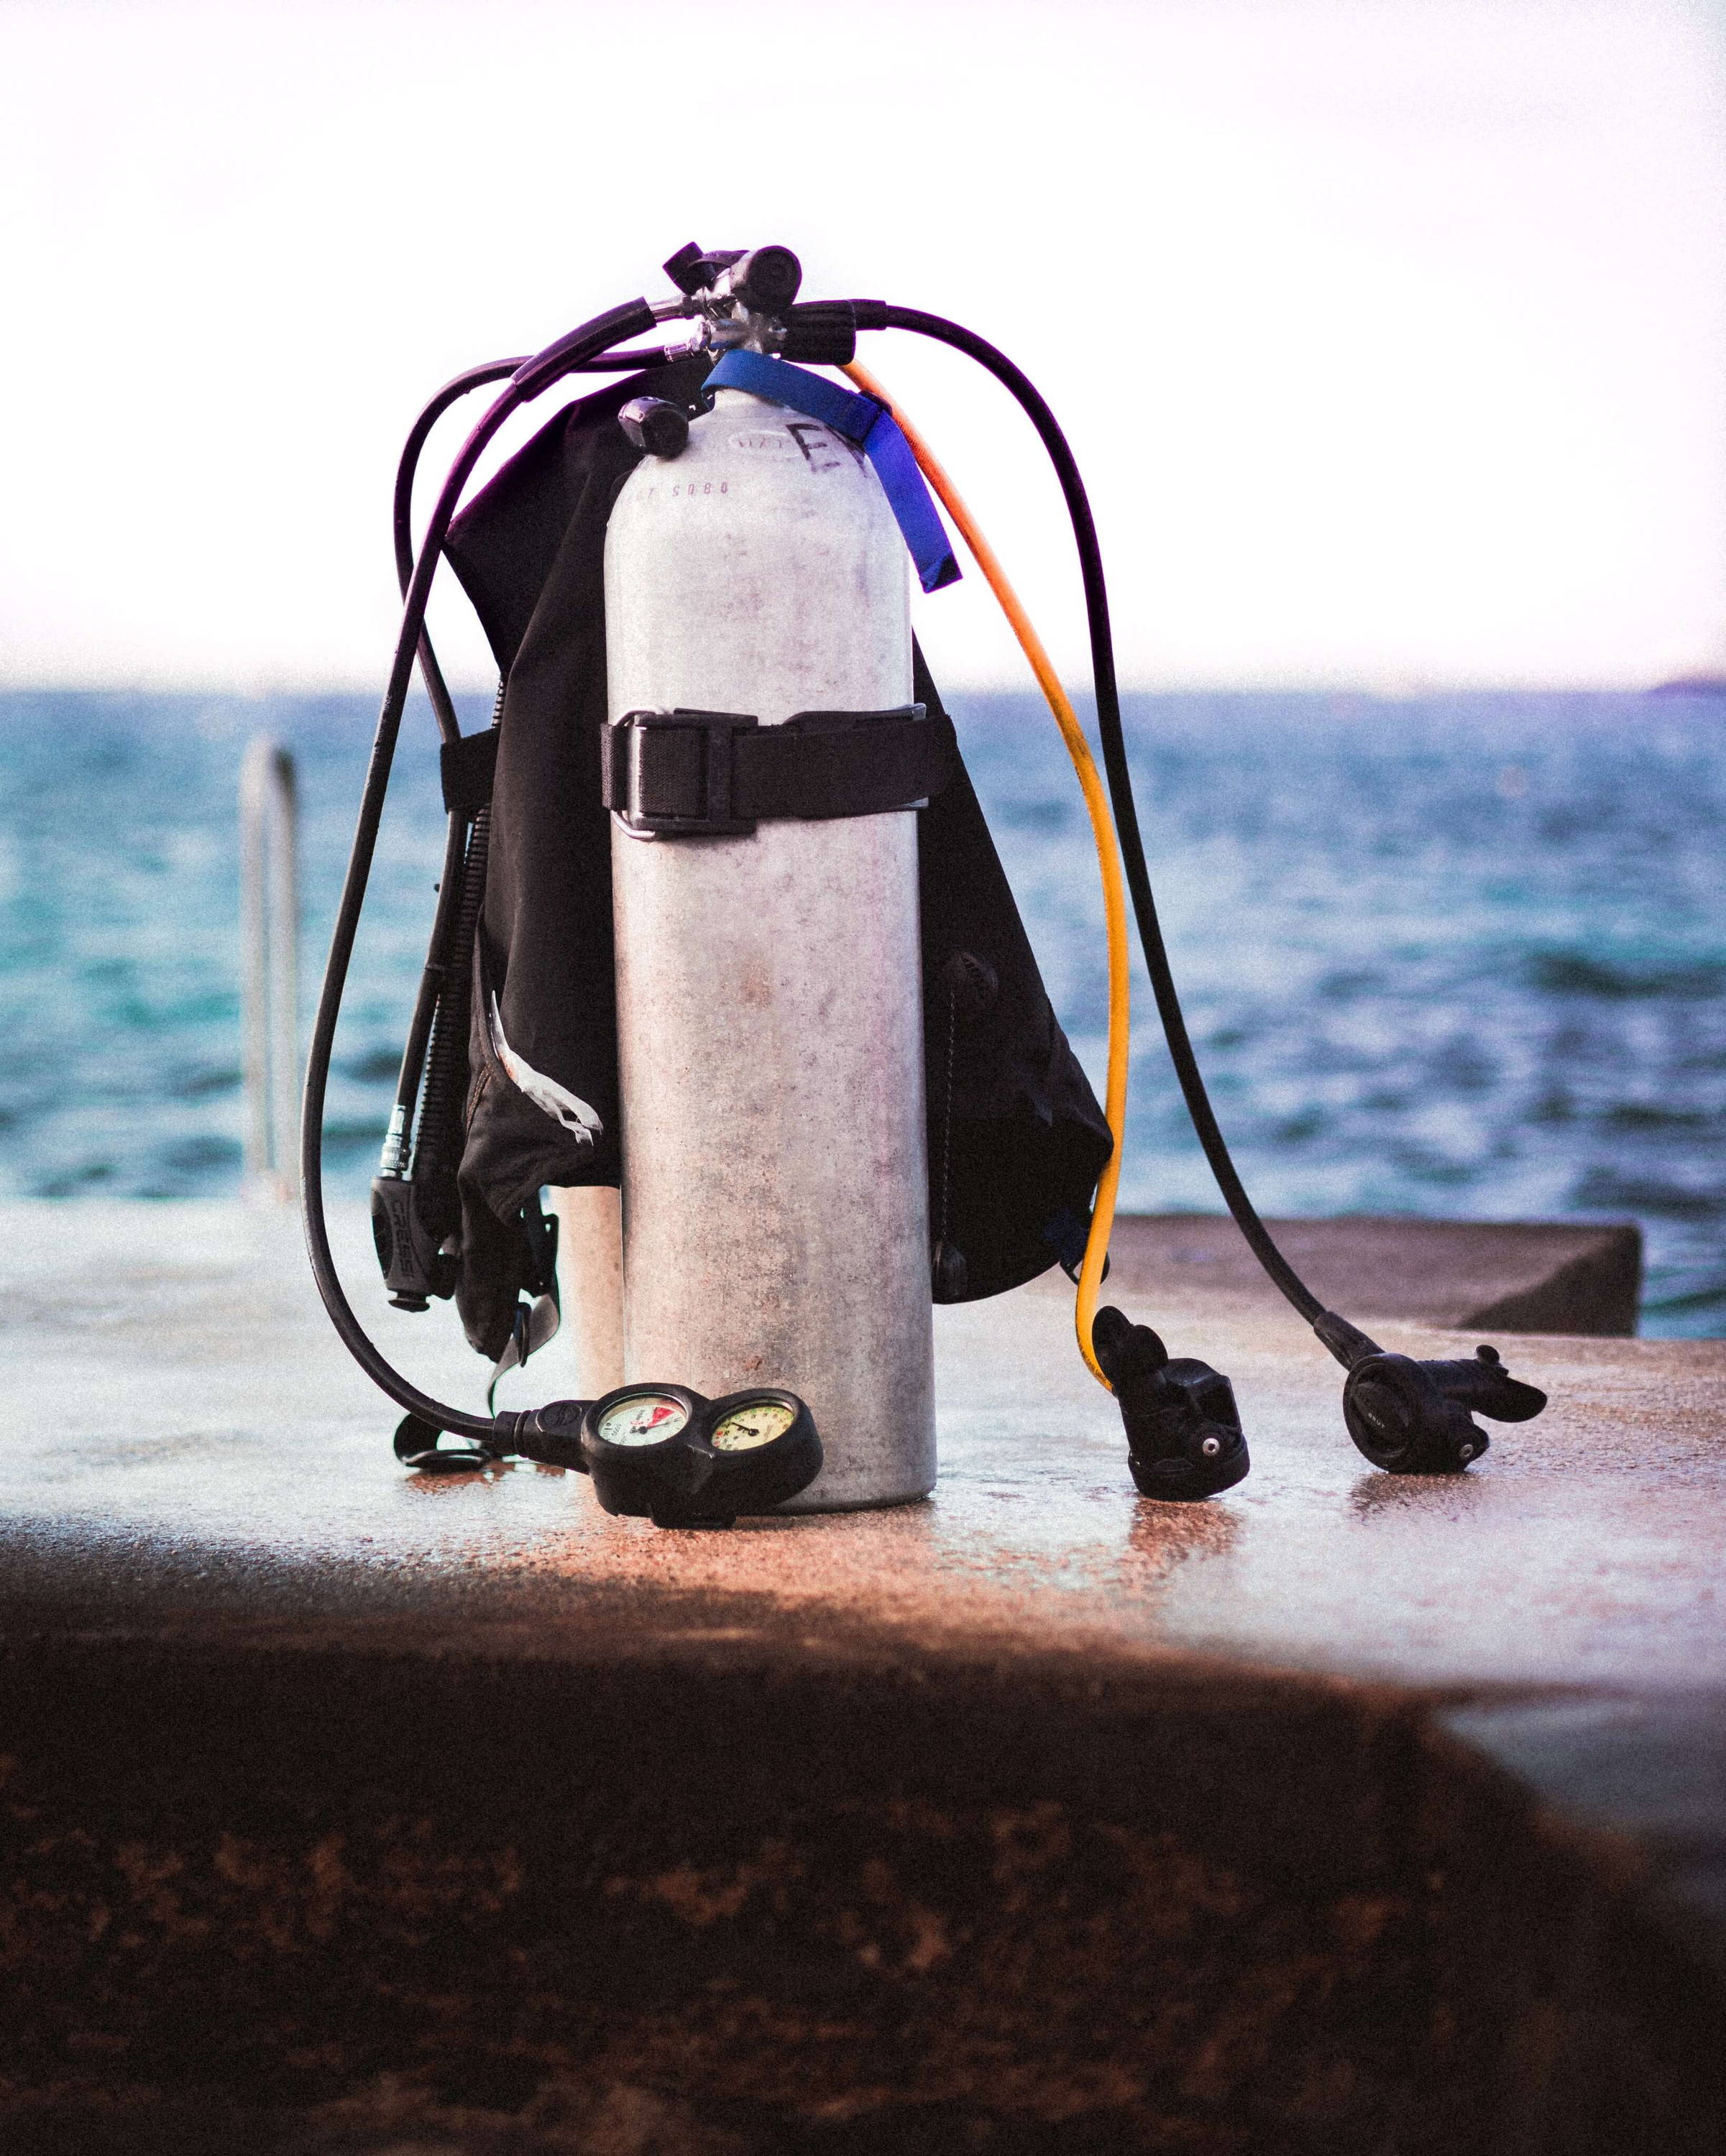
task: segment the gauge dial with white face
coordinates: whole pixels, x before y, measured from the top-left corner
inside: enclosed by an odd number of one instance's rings
[[[711,1443],[717,1450],[734,1452],[753,1449],[769,1443],[788,1432],[795,1419],[794,1409],[781,1401],[764,1400],[734,1408],[718,1421],[711,1433]]]
[[[614,1403],[598,1421],[598,1435],[609,1444],[625,1446],[652,1445],[680,1434],[689,1420],[688,1410],[682,1402],[666,1394],[644,1391]]]

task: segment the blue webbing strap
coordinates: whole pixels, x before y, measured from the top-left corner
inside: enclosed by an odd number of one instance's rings
[[[887,408],[871,397],[853,393],[790,362],[739,348],[721,357],[706,377],[707,388],[731,388],[772,400],[816,420],[864,451],[876,471],[915,562],[922,589],[931,593],[960,579],[961,571],[908,442]]]

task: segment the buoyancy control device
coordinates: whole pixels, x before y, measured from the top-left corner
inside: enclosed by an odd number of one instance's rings
[[[1102,557],[1081,478],[1053,413],[1020,370],[979,336],[937,316],[875,301],[799,302],[799,266],[784,247],[708,253],[690,244],[665,264],[675,295],[613,308],[536,355],[471,369],[439,392],[409,434],[397,480],[394,540],[405,604],[308,1059],[302,1164],[310,1255],[330,1316],[361,1365],[403,1409],[396,1453],[419,1471],[472,1471],[513,1454],[590,1473],[604,1507],[673,1525],[724,1524],[746,1512],[880,1505],[921,1497],[936,1480],[931,1306],[994,1295],[1062,1263],[1076,1282],[1079,1349],[1122,1407],[1133,1481],[1150,1497],[1205,1498],[1241,1481],[1250,1458],[1229,1380],[1100,1301],[1126,1121],[1129,899],[1178,1080],[1225,1202],[1266,1271],[1345,1369],[1344,1424],[1365,1457],[1391,1472],[1456,1472],[1487,1446],[1475,1415],[1522,1421],[1545,1405],[1484,1346],[1472,1360],[1420,1362],[1390,1353],[1310,1293],[1261,1223],[1228,1157],[1187,1035],[1152,896],[1122,734]],[[322,1209],[321,1131],[331,1050],[398,733],[416,665],[439,726],[448,834],[433,932],[372,1197],[373,1233],[390,1301],[410,1311],[453,1296],[471,1345],[495,1366],[483,1414],[432,1399],[389,1364],[362,1327],[336,1273]],[[939,694],[911,634],[907,557],[926,592],[960,574],[932,488],[1008,615],[1071,752],[1096,839],[1107,927],[1111,1036],[1102,1106],[1056,1021]],[[896,329],[929,336],[977,360],[1017,399],[1051,459],[1074,530],[1086,603],[1103,776],[1045,651],[958,490],[905,414],[855,358],[858,332]],[[424,624],[439,562],[453,567],[490,639],[501,679],[491,727],[464,736]],[[568,1300],[581,1396],[521,1411],[496,1407],[497,1383],[555,1332]],[[416,549],[413,482],[432,426],[464,394],[503,384],[451,466]],[[583,372],[624,377],[563,408],[464,506],[479,457],[514,411]],[[634,343],[674,320],[691,325],[677,343]]]

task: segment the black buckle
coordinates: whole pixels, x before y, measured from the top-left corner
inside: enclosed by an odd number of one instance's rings
[[[671,711],[633,711],[607,721],[602,762],[602,801],[628,831],[638,836],[753,834],[757,821],[734,814],[734,743],[737,733],[756,730],[759,722],[755,716],[678,709]]]

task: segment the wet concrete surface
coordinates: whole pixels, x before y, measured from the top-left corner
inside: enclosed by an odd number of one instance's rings
[[[1253,1476],[1222,1501],[1189,1508],[1138,1500],[1128,1476],[1117,1411],[1080,1363],[1060,1276],[999,1300],[938,1312],[943,1478],[932,1502],[867,1517],[745,1522],[729,1533],[670,1533],[600,1513],[583,1479],[516,1462],[483,1476],[408,1476],[388,1450],[393,1413],[351,1364],[321,1316],[289,1219],[223,1207],[15,1210],[4,1263],[5,1441],[0,1473],[9,1589],[158,1608],[195,1587],[196,1617],[383,1618],[406,1599],[417,1613],[547,1623],[614,1604],[639,1637],[643,1611],[712,1611],[778,1633],[813,1617],[926,1640],[991,1635],[1050,1647],[1096,1635],[1122,1654],[1216,1653],[1266,1665],[1416,1684],[1726,1685],[1716,1551],[1726,1504],[1726,1342],[1503,1337],[1511,1368],[1553,1395],[1539,1421],[1494,1431],[1486,1460],[1458,1479],[1385,1477],[1354,1452],[1339,1415],[1340,1372],[1291,1313],[1241,1308],[1232,1290],[1147,1300],[1124,1263],[1109,1291],[1162,1327],[1173,1353],[1201,1354],[1232,1376],[1254,1453]],[[477,1405],[480,1371],[446,1310],[413,1319],[380,1306],[359,1220],[347,1220],[343,1244],[355,1299],[389,1351],[433,1389]],[[1369,1312],[1386,1344],[1418,1355],[1456,1353],[1456,1338]],[[520,1403],[558,1392],[555,1342],[515,1394]]]
[[[1061,1283],[937,1315],[943,1481],[931,1502],[905,1510],[670,1534],[600,1514],[582,1479],[519,1464],[459,1479],[406,1476],[388,1452],[391,1416],[327,1332],[286,1219],[220,1207],[18,1208],[1,1214],[0,1611],[8,1642],[0,1747],[14,1761],[11,1928],[1,1927],[15,2113],[44,2147],[128,2146],[191,2145],[165,2091],[197,2085],[205,2123],[236,2102],[258,2147],[698,2148],[1046,2148],[1636,2149],[1718,2147],[1726,1869],[1726,1645],[1718,1598],[1726,1500],[1726,1343],[1503,1334],[1497,1344],[1554,1404],[1456,1480],[1393,1480],[1369,1468],[1342,1430],[1339,1372],[1300,1326],[1216,1266],[1170,1257],[1167,1223],[1128,1231],[1112,1291],[1234,1379],[1255,1455],[1250,1481],[1210,1506],[1153,1505],[1133,1491],[1115,1409],[1079,1363]],[[480,1381],[451,1319],[383,1312],[358,1218],[341,1228],[355,1299],[405,1368],[471,1402]],[[1349,1309],[1406,1353],[1456,1353],[1458,1339],[1396,1313],[1442,1307],[1441,1248],[1429,1229],[1425,1258]],[[1523,1245],[1498,1277],[1475,1240],[1454,1291],[1474,1310],[1544,1291]],[[651,2007],[672,1966],[732,2033],[722,2061]],[[556,1394],[555,1344],[518,1394]],[[594,2007],[598,1954],[616,2011]]]

